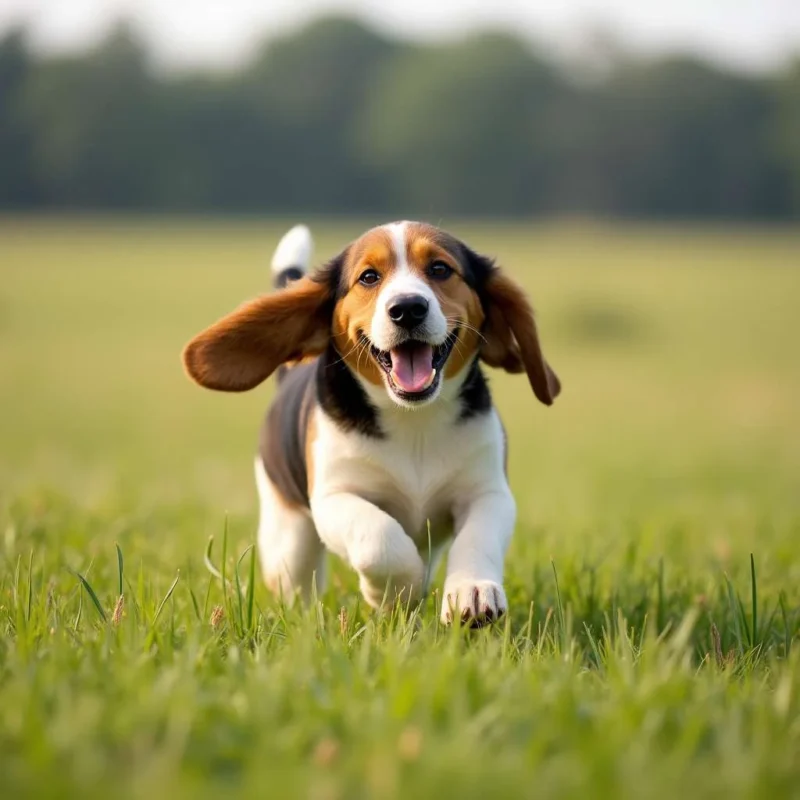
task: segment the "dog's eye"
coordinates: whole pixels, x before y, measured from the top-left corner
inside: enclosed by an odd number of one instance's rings
[[[376,270],[372,269],[368,269],[363,272],[359,278],[359,282],[363,285],[367,286],[371,286],[377,283],[380,279],[380,275]]]
[[[438,280],[445,280],[453,273],[453,269],[448,265],[441,261],[436,261],[431,264],[428,269],[428,273],[431,278]]]

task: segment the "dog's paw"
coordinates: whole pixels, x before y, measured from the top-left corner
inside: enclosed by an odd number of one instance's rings
[[[359,575],[362,594],[372,608],[391,608],[398,604],[408,605],[417,603],[424,594],[425,574],[425,566],[414,543],[408,538],[398,526],[396,530],[390,530],[382,536],[374,536],[354,550],[350,558],[351,565]]]
[[[505,593],[502,586],[491,581],[467,581],[445,586],[444,599],[441,615],[442,623],[449,625],[456,619],[470,627],[481,627],[497,620],[506,613],[508,605]]]

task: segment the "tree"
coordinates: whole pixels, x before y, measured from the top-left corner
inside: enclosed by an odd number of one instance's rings
[[[513,37],[491,33],[467,39],[452,45],[409,49],[391,62],[373,84],[356,126],[363,154],[393,189],[394,204],[401,208],[410,208],[424,215],[451,213],[504,215],[525,212],[544,206],[548,179],[552,132],[546,118],[561,89],[557,76]]]
[[[32,131],[23,109],[26,86],[32,66],[22,31],[14,30],[0,41],[0,207],[23,208],[36,205],[41,199],[39,187],[34,177]]]
[[[774,146],[777,162],[786,166],[787,190],[795,217],[800,217],[800,59],[797,59],[775,83],[775,94],[777,109],[771,133],[771,142]]]
[[[122,26],[98,48],[85,56],[60,57],[46,60],[35,68],[26,88],[25,114],[33,126],[33,151],[37,181],[42,185],[46,201],[61,206],[86,207],[139,207],[151,198],[153,179],[151,160],[158,149],[168,143],[156,141],[152,136],[155,84],[147,70],[144,50],[128,28]]]
[[[768,77],[737,74],[692,58],[634,59],[614,51],[592,75],[550,64],[515,36],[489,32],[446,43],[412,45],[387,38],[352,20],[329,17],[263,46],[249,65],[229,73],[161,74],[152,69],[146,49],[128,26],[121,26],[101,45],[77,56],[34,57],[20,31],[0,39],[0,207],[215,210],[281,213],[358,213],[439,218],[445,215],[519,216],[540,213],[582,213],[631,217],[752,217],[782,219],[800,215],[800,63]]]

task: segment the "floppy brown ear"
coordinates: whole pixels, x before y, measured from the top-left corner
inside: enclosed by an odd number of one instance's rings
[[[328,282],[303,277],[283,289],[247,302],[192,339],[183,351],[183,362],[190,377],[203,387],[223,391],[236,392],[249,390],[265,380],[283,363],[323,352],[330,336],[331,292]]]
[[[543,404],[551,405],[562,389],[560,381],[543,357],[533,311],[521,287],[497,268],[492,268],[487,280],[485,288],[487,303],[484,331],[485,341],[481,351],[481,359],[491,366],[498,367],[512,373],[526,372],[535,395]]]

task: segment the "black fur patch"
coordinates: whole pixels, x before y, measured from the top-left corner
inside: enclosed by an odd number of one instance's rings
[[[298,280],[303,277],[304,273],[303,268],[291,266],[284,269],[274,277],[274,288],[279,289],[284,288],[289,283]]]
[[[465,266],[464,278],[466,283],[477,293],[484,311],[488,306],[488,298],[485,287],[492,272],[496,269],[494,261],[490,257],[479,255],[461,242],[463,254],[462,262]]]
[[[319,283],[327,283],[330,290],[331,304],[330,308],[331,314],[336,300],[343,296],[346,291],[346,287],[343,283],[343,269],[349,249],[348,247],[338,255],[327,262],[309,275],[311,279]]]
[[[476,358],[470,367],[467,375],[461,387],[459,398],[461,405],[459,420],[463,421],[488,412],[492,406],[492,400],[487,381]]]
[[[381,428],[377,410],[370,402],[364,390],[332,344],[317,362],[317,398],[322,408],[337,425],[345,431],[354,431],[377,438],[383,438],[384,434]]]
[[[308,507],[309,503],[306,458],[306,444],[309,416],[314,405],[316,386],[315,378],[317,361],[287,369],[283,374],[278,393],[271,405],[261,428],[259,439],[259,453],[270,481],[289,503]]]

